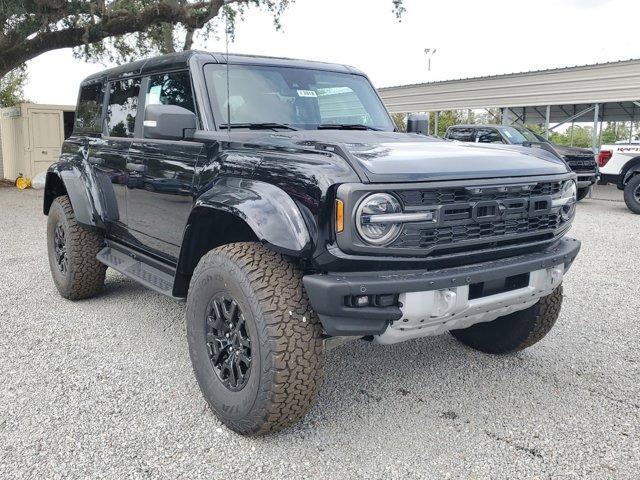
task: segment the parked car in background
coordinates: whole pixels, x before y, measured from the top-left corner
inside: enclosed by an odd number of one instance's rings
[[[598,164],[601,172],[600,183],[605,184],[614,184],[619,189],[624,191],[624,200],[629,209],[636,214],[640,214],[640,143],[628,143],[623,144],[607,145],[602,145],[598,157]]]
[[[578,176],[578,202],[588,195],[592,185],[597,181],[599,173],[594,154],[590,149],[564,146],[552,143],[543,137],[523,127],[518,126],[481,124],[472,124],[468,125],[457,125],[449,127],[444,135],[446,139],[468,142],[519,145],[541,145],[552,151],[566,162],[569,166]]]

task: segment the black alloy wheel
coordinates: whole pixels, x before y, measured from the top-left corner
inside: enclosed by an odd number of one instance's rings
[[[68,268],[68,261],[66,243],[66,236],[64,227],[62,223],[58,223],[55,228],[54,233],[54,248],[55,258],[58,269],[62,275],[66,275]]]
[[[251,341],[246,326],[245,318],[236,301],[229,296],[224,294],[214,297],[208,309],[206,325],[206,340],[209,357],[216,375],[225,387],[231,391],[240,391],[247,383],[251,369]]]

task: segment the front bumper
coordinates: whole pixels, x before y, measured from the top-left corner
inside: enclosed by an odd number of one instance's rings
[[[585,188],[590,186],[594,184],[598,181],[599,176],[597,172],[591,172],[587,173],[581,172],[577,172],[577,188]]]
[[[353,307],[347,305],[346,298],[351,296],[396,294],[406,301],[406,294],[413,292],[447,291],[459,287],[501,280],[529,273],[531,277],[528,286],[534,286],[535,282],[541,281],[534,272],[548,270],[553,277],[553,270],[562,267],[562,274],[568,270],[580,250],[580,241],[569,238],[564,238],[544,251],[488,262],[454,268],[430,271],[398,271],[314,274],[305,276],[303,281],[312,306],[318,315],[326,333],[331,336],[378,336],[384,334],[390,324],[413,316],[407,312],[410,305],[381,307]],[[461,313],[465,309],[456,309],[454,315]]]

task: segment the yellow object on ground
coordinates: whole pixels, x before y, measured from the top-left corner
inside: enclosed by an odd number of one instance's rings
[[[30,188],[31,184],[31,180],[27,178],[21,177],[19,177],[16,181],[16,187],[19,189],[25,189]]]

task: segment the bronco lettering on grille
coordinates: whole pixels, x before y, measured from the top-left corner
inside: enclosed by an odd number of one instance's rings
[[[518,218],[531,217],[549,214],[551,210],[552,200],[550,196],[540,196],[528,199],[520,198],[501,200],[493,200],[469,203],[458,203],[440,207],[436,217],[437,225],[443,225],[468,221],[474,221],[478,223],[496,221],[505,218]]]

